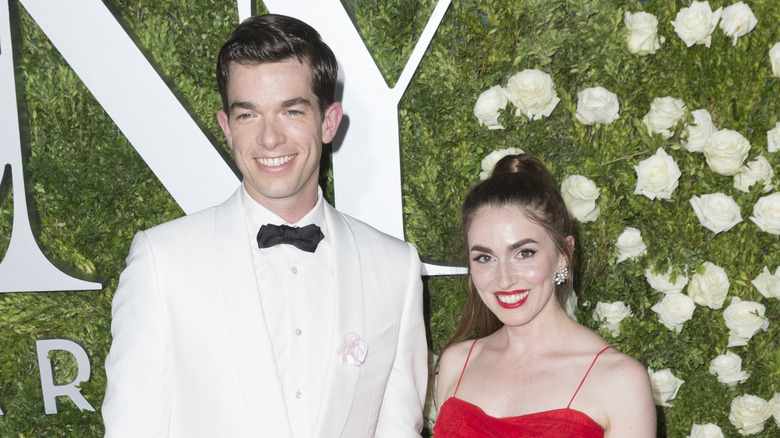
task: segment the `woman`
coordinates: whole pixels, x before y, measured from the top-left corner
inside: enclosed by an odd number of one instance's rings
[[[469,258],[470,291],[459,326],[449,346],[441,356],[437,392],[439,414],[434,430],[434,438],[467,437],[655,437],[656,417],[648,374],[637,361],[609,346],[605,340],[567,315],[561,306],[572,292],[572,264],[574,249],[570,217],[556,184],[540,160],[528,155],[511,155],[500,160],[489,179],[477,185],[467,194],[462,210],[463,230]],[[475,333],[479,339],[456,343]]]

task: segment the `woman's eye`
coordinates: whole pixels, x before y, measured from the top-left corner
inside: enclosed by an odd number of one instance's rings
[[[527,249],[525,249],[518,252],[518,257],[523,259],[531,257],[536,253],[536,251]]]
[[[483,254],[475,257],[473,260],[479,263],[486,263],[492,260],[492,257],[488,255]]]

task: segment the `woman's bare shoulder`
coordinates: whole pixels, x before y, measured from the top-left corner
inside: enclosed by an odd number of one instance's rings
[[[454,393],[456,385],[467,359],[470,350],[474,343],[474,339],[454,344],[446,348],[442,353],[439,359],[438,366],[437,398],[442,402]]]
[[[467,340],[452,345],[446,348],[439,359],[439,373],[445,372],[446,373],[452,370],[457,370],[458,375],[459,374],[475,341],[473,340]]]
[[[626,354],[621,352],[615,348],[610,348],[604,352],[600,359],[602,371],[614,379],[626,380],[620,384],[624,384],[628,381],[638,381],[642,384],[647,383],[649,386],[649,377],[646,368],[638,361],[632,357]]]
[[[476,341],[473,339],[458,342],[447,347],[442,354],[442,358],[446,355],[464,354],[468,354],[468,352]]]
[[[598,374],[603,375],[608,381],[613,382],[617,385],[623,385],[630,381],[638,381],[643,385],[646,381],[649,385],[649,379],[645,367],[639,362],[631,356],[621,352],[617,347],[611,348],[612,346],[600,336],[586,327],[582,326],[579,335],[577,344],[581,347],[581,352],[586,356],[591,356],[596,351],[602,351],[594,365],[594,371]],[[626,380],[619,383],[614,380],[618,378]]]
[[[632,436],[654,436],[655,430],[655,408],[649,376],[645,367],[638,361],[632,357],[614,349],[606,350],[600,359],[595,377],[596,383],[603,396],[599,398],[604,401],[609,419],[609,436],[626,436],[627,432]]]

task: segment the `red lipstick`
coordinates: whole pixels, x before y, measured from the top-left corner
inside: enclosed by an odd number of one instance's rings
[[[529,290],[515,290],[513,291],[503,291],[493,292],[496,298],[499,305],[504,308],[509,309],[517,308],[523,305],[526,301],[529,295]]]

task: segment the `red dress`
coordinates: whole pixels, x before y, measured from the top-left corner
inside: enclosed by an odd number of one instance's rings
[[[433,429],[435,438],[507,438],[518,437],[541,438],[564,437],[603,438],[604,432],[601,426],[584,413],[570,408],[570,406],[599,356],[610,347],[606,347],[596,355],[566,408],[535,413],[514,417],[498,418],[490,416],[477,406],[455,397],[460,383],[460,379],[456,387],[455,394],[444,402],[439,411],[438,417]],[[460,377],[462,378],[476,340],[472,345]]]

